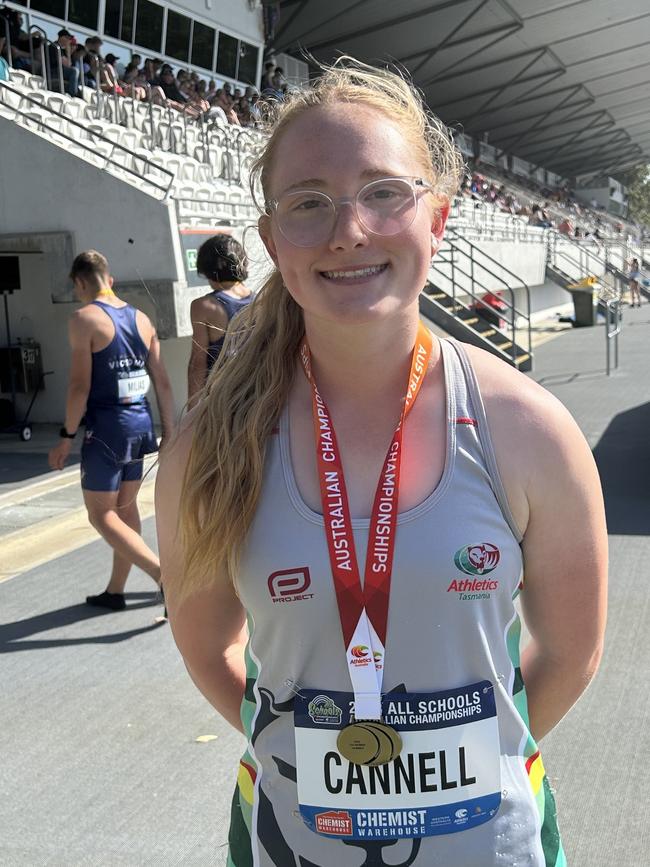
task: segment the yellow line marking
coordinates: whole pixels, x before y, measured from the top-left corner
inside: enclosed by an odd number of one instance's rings
[[[79,467],[77,466],[65,471],[59,476],[52,477],[17,488],[4,494],[0,494],[0,508],[23,503],[42,495],[57,491],[69,486],[79,483]]]
[[[65,514],[41,521],[29,527],[4,536],[0,542],[0,583],[41,565],[99,539],[96,530],[89,525],[85,508],[79,508]],[[142,520],[151,517],[154,513],[154,479],[144,483],[138,495],[138,503]]]

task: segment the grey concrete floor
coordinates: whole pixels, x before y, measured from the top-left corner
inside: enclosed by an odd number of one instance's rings
[[[243,739],[222,722],[189,681],[167,626],[153,623],[160,610],[149,578],[135,570],[129,584],[129,609],[120,614],[96,614],[82,603],[85,595],[102,589],[110,566],[110,550],[100,540],[0,584],[0,687],[3,705],[0,720],[0,867],[150,865],[224,865],[229,806]],[[649,720],[650,645],[646,639],[650,598],[650,449],[650,307],[625,311],[620,368],[609,378],[604,375],[605,340],[602,327],[568,332],[537,348],[534,377],[557,395],[575,415],[596,455],[605,491],[611,545],[610,610],[605,657],[594,683],[570,714],[541,744],[547,771],[557,794],[560,823],[571,867],[642,867],[650,862],[647,812],[650,790],[642,753]],[[145,521],[145,537],[154,545],[152,520]],[[196,741],[202,735],[217,735],[206,743]],[[54,496],[51,509],[62,505]],[[13,452],[4,446],[2,459]]]

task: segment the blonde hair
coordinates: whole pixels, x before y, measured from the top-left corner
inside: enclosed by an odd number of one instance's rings
[[[180,508],[180,536],[185,558],[185,571],[179,593],[184,596],[207,586],[224,573],[232,580],[237,572],[241,549],[253,519],[261,489],[266,445],[287,400],[295,372],[295,360],[304,332],[302,311],[286,289],[279,271],[275,269],[250,305],[235,317],[226,335],[224,347],[212,371],[196,414],[193,440],[185,472]],[[251,173],[251,192],[259,182],[265,201],[270,197],[270,179],[279,142],[290,123],[310,108],[347,103],[372,106],[392,120],[404,133],[440,197],[448,201],[458,189],[463,163],[447,127],[425,107],[421,95],[400,75],[343,57],[330,67],[325,67],[311,88],[290,93],[284,101],[267,104],[263,119],[270,136]]]

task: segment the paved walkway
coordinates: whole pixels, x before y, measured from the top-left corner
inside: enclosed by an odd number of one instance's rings
[[[48,474],[44,456],[52,432],[36,432],[29,446],[2,437],[0,443],[0,578],[0,689],[3,697],[0,730],[0,863],[1,867],[187,865],[223,867],[229,806],[242,739],[222,722],[191,685],[167,627],[154,623],[160,611],[150,579],[136,569],[130,581],[127,612],[101,615],[81,604],[85,594],[102,590],[110,564],[109,548],[84,529],[75,468],[68,477]],[[611,537],[611,601],[606,654],[599,675],[583,699],[543,745],[547,769],[556,793],[570,867],[640,867],[648,862],[650,839],[646,817],[650,791],[642,750],[649,724],[648,680],[650,653],[646,634],[650,593],[647,565],[650,561],[650,453],[647,433],[650,428],[650,309],[626,310],[619,371],[605,377],[603,328],[571,330],[538,347],[534,376],[560,398],[575,415],[594,450],[603,479]],[[145,537],[153,544],[153,520],[144,522]]]

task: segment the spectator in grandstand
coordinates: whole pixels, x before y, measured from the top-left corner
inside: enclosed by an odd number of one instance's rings
[[[239,125],[239,120],[233,106],[233,100],[225,90],[225,88],[217,90],[215,97],[212,101],[211,106],[214,109],[220,109],[223,113],[225,120],[229,123]]]
[[[537,204],[533,204],[531,211],[531,215],[529,219],[529,223],[531,226],[543,228],[551,228],[552,224],[547,213]]]
[[[144,68],[147,78],[150,84],[160,85],[160,73],[163,66],[165,65],[159,57],[145,60]]]
[[[30,43],[28,34],[22,29],[23,23],[23,16],[19,11],[2,6],[0,10],[0,37],[1,41],[0,55],[9,61],[9,49],[6,42],[5,20],[8,27],[11,50],[11,64],[14,68],[29,71],[36,71],[31,69],[31,58],[29,48]]]
[[[641,278],[641,274],[639,262],[638,258],[632,258],[629,264],[628,282],[630,287],[631,299],[630,306],[641,306],[641,298],[639,282]]]
[[[90,63],[88,61],[87,52],[85,46],[77,44],[72,51],[71,60],[72,64],[79,70],[79,83],[91,88],[95,88],[96,84],[92,72]]]
[[[275,63],[271,62],[266,62],[264,66],[264,71],[261,78],[261,92],[263,95],[266,90],[273,90],[273,86],[272,81],[275,70]]]
[[[563,405],[533,381],[490,353],[457,341],[439,340],[420,322],[419,299],[459,181],[461,158],[446,127],[428,114],[417,91],[399,75],[343,58],[307,91],[290,94],[278,112],[257,164],[263,209],[260,234],[275,267],[253,302],[239,318],[179,439],[161,457],[156,502],[161,565],[173,633],[194,682],[225,718],[253,742],[242,761],[232,807],[228,864],[560,865],[566,863],[537,742],[564,717],[598,668],[604,638],[608,541],[597,471],[590,448]],[[421,811],[422,837],[408,840],[399,767],[418,766],[417,744],[443,746],[435,759],[422,752],[420,786],[414,781],[408,804]],[[520,657],[518,597],[530,629],[530,639]],[[381,814],[379,834],[361,840],[368,817]],[[451,796],[455,803],[447,827],[437,823]]]
[[[130,61],[125,67],[123,73],[123,77],[125,81],[134,80],[135,74],[139,71],[142,61],[141,55],[137,54],[133,54]]]
[[[63,28],[58,32],[57,40],[48,45],[48,60],[50,71],[50,82],[52,89],[61,88],[61,80],[59,76],[61,73],[63,80],[63,88],[67,94],[74,97],[79,96],[79,68],[72,63],[72,35],[67,29]],[[61,69],[59,73],[59,56],[61,64]]]
[[[557,229],[559,233],[569,236],[574,236],[575,232],[575,227],[569,219],[566,217],[558,224]]]
[[[88,52],[93,55],[101,57],[101,50],[103,42],[99,36],[90,36],[85,41],[85,46]]]
[[[235,105],[235,111],[240,125],[246,127],[251,127],[255,125],[256,120],[251,110],[250,102],[246,97],[242,96]]]
[[[132,564],[138,565],[160,585],[159,559],[140,537],[140,522],[136,499],[142,478],[143,458],[158,449],[151,414],[146,395],[151,381],[155,391],[163,429],[163,443],[168,439],[174,428],[173,397],[168,377],[160,355],[160,347],[154,326],[146,315],[123,301],[115,294],[107,260],[100,252],[89,250],[78,255],[72,264],[71,275],[76,296],[82,305],[69,319],[69,337],[72,354],[64,424],[60,432],[59,444],[49,452],[49,466],[62,471],[69,456],[72,442],[84,418],[85,432],[81,455],[81,485],[89,520],[113,549],[113,566],[106,589],[102,593],[86,597],[88,605],[113,610],[125,609],[124,589]]]
[[[167,65],[163,65],[160,76],[160,87],[167,101],[167,104],[178,111],[185,112],[190,116],[197,117],[210,106],[206,104],[205,108],[192,105],[189,97],[179,89],[171,66]]]
[[[188,405],[193,406],[203,389],[208,375],[223,347],[226,331],[232,318],[252,301],[251,291],[244,285],[248,275],[248,263],[243,247],[230,235],[222,233],[215,235],[204,242],[199,249],[196,264],[197,273],[206,278],[213,291],[192,301],[190,311],[193,332],[191,352],[188,367]]]

